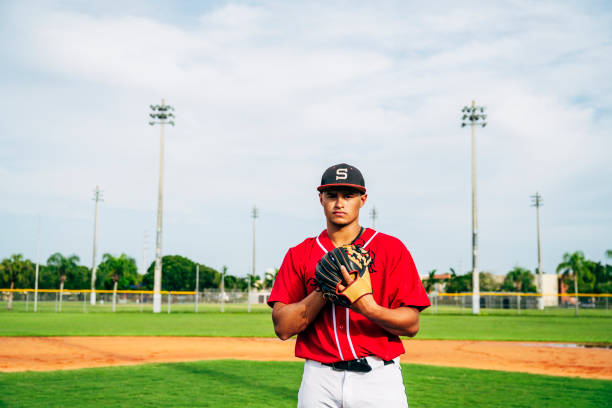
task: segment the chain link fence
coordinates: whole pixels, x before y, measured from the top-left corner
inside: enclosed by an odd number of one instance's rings
[[[62,292],[58,290],[39,290],[36,297],[34,290],[12,290],[0,289],[0,311],[6,311],[10,306],[12,311],[30,312],[153,312],[153,291],[117,291],[114,303],[112,291],[96,291],[96,304],[92,306],[90,302],[91,290],[66,290]],[[249,305],[249,297],[246,291],[233,291],[205,290],[200,292],[184,292],[162,291],[162,311],[167,313],[180,312],[203,312],[212,311],[223,312],[262,311],[268,309],[266,302],[270,292],[251,292],[251,305]]]
[[[583,313],[589,315],[609,315],[609,310],[612,294],[580,294],[576,297],[565,294],[546,294],[542,297],[545,299],[544,308],[539,308],[540,296],[532,293],[509,293],[485,292],[480,294],[480,306],[481,314],[519,314],[523,313],[530,314],[553,314],[558,315]],[[435,314],[439,313],[446,314],[472,314],[472,293],[434,293],[428,294],[431,304],[428,312]]]
[[[12,311],[24,312],[153,312],[153,291],[117,291],[114,303],[112,291],[96,291],[96,305],[90,305],[90,290],[65,290],[60,294],[60,290],[38,290],[37,300],[33,289],[18,289],[14,290],[0,289],[0,311],[8,310],[10,301]],[[575,314],[608,316],[612,294],[581,294],[577,297],[566,295],[544,295],[550,305],[551,296],[554,301],[554,306],[548,305],[539,310],[539,296],[535,294],[484,292],[480,294],[480,314],[545,314],[558,315]],[[162,291],[162,311],[167,313],[186,312],[224,312],[269,311],[266,302],[269,296],[269,291],[251,291],[250,302],[246,291],[226,291],[222,294],[219,290],[205,290],[201,292],[184,292]],[[472,293],[436,293],[428,294],[432,306],[423,313],[440,314],[472,314]]]

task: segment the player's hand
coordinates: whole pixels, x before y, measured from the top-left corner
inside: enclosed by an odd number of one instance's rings
[[[341,264],[340,269],[341,273],[343,277],[343,279],[346,284],[346,286],[341,283],[338,286],[340,290],[341,291],[345,290],[348,285],[353,282],[354,278],[349,274],[345,266]]]
[[[367,294],[358,299],[358,300],[351,304],[350,309],[355,311],[367,317],[369,312],[375,307],[378,306],[373,297],[372,294]],[[355,278],[350,274],[344,265],[341,265],[340,268],[346,286],[341,283],[338,286],[341,291],[343,290],[354,281]]]

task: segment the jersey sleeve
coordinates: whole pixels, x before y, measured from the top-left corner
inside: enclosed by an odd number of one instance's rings
[[[430,302],[419,276],[415,265],[411,255],[406,247],[398,240],[397,244],[400,246],[399,251],[399,257],[395,259],[392,265],[392,270],[391,274],[393,281],[396,285],[396,289],[392,297],[390,308],[396,308],[404,306],[409,306],[417,308],[421,311],[430,306]]]
[[[267,304],[272,308],[275,302],[281,302],[287,304],[296,303],[303,299],[306,295],[305,286],[303,282],[303,272],[299,258],[295,248],[291,248],[287,253],[280,268],[276,278]]]

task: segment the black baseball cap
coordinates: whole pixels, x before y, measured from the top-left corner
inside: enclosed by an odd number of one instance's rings
[[[321,180],[321,185],[316,189],[320,192],[328,188],[337,187],[347,187],[354,188],[364,193],[366,192],[364,179],[362,173],[354,166],[344,163],[330,166],[323,174]]]

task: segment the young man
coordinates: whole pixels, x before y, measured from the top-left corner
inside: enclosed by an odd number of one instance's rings
[[[289,250],[281,266],[268,302],[273,308],[273,321],[276,334],[283,341],[297,334],[295,356],[306,359],[302,381],[298,397],[298,407],[408,407],[398,356],[405,351],[399,336],[413,337],[418,332],[420,311],[430,305],[409,251],[398,239],[359,225],[359,213],[368,198],[362,173],[355,167],[344,163],[327,168],[318,187],[319,197],[327,222],[327,228],[317,237],[307,239]],[[323,255],[337,247],[353,243],[367,250],[373,260],[370,272],[373,293],[362,297],[347,308],[326,301],[314,282],[316,265]],[[351,278],[343,267],[346,283],[350,283]]]

